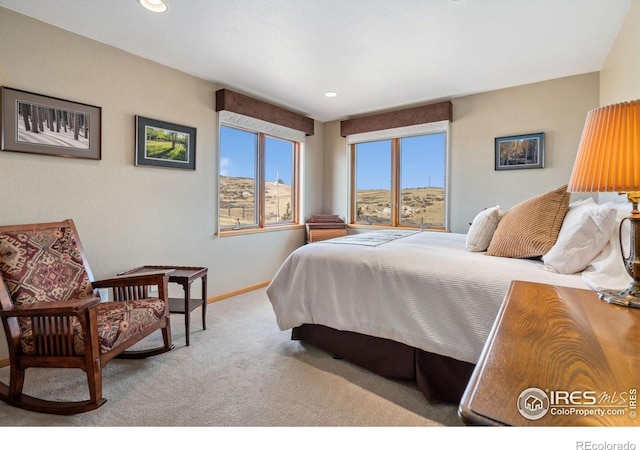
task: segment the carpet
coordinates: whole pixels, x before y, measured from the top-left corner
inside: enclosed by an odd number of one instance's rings
[[[338,360],[311,346],[290,339],[290,331],[279,331],[264,288],[210,304],[207,313],[207,330],[202,329],[200,309],[192,313],[190,347],[185,346],[184,315],[172,315],[172,336],[176,348],[167,353],[142,360],[113,360],[103,369],[103,395],[108,401],[100,409],[73,416],[57,416],[24,411],[0,402],[0,422],[3,426],[70,427],[323,427],[420,427],[460,425],[455,405],[430,404],[413,383],[386,379],[342,360]],[[88,395],[84,373],[76,369],[27,369],[25,392],[57,399],[84,399]],[[157,332],[141,342],[155,346],[161,340]],[[1,368],[1,381],[8,382],[8,368]]]

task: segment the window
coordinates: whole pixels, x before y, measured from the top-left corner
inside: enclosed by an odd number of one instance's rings
[[[446,229],[446,174],[447,132],[435,132],[420,135],[356,142],[351,144],[351,223],[357,224],[440,229]]]
[[[220,124],[219,195],[219,221],[221,230],[273,227],[298,223],[298,164],[300,143],[272,136],[265,133]]]

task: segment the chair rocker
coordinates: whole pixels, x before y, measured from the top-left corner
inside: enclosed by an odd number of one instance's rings
[[[9,385],[0,382],[0,400],[17,407],[38,412],[67,415],[90,411],[103,405],[107,401],[102,395],[102,369],[113,357],[143,358],[172,350],[168,301],[168,280],[171,270],[94,281],[73,221],[67,220],[62,222],[0,227],[0,315],[7,339],[10,368]],[[33,397],[23,393],[26,369],[31,367],[50,368],[79,368],[86,373],[90,399],[82,401],[57,401]],[[162,330],[163,346],[144,350],[127,350],[133,345],[156,330]],[[112,288],[114,301],[100,302],[98,288]],[[148,296],[149,286],[158,286],[157,298]]]

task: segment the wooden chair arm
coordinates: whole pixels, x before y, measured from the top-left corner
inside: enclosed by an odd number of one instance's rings
[[[176,271],[173,269],[168,269],[166,270],[161,270],[137,274],[127,274],[92,282],[92,287],[97,288],[121,287],[130,286],[161,285],[168,279],[170,274]]]
[[[12,309],[0,310],[0,317],[11,317],[45,315],[63,315],[78,314],[95,306],[100,303],[100,298],[96,297],[88,297],[80,299],[75,299],[62,302],[42,302],[17,306],[14,305]]]

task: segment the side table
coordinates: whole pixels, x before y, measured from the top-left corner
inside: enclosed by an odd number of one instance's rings
[[[146,265],[124,272],[117,275],[151,272],[159,270],[174,269],[175,271],[169,275],[169,282],[180,284],[184,292],[184,298],[169,298],[170,309],[170,313],[185,314],[185,323],[186,345],[190,346],[190,313],[196,308],[201,306],[202,310],[202,321],[203,329],[206,330],[207,287],[207,278],[208,268],[204,267]],[[202,289],[202,293],[201,298],[191,298],[191,285],[196,279],[201,279]]]
[[[640,340],[640,310],[607,303],[599,299],[595,291],[520,281],[514,281],[511,285],[484,349],[460,403],[459,414],[465,423],[474,425],[551,426],[639,426],[640,422],[637,418],[640,363],[640,355],[637,344]]]

